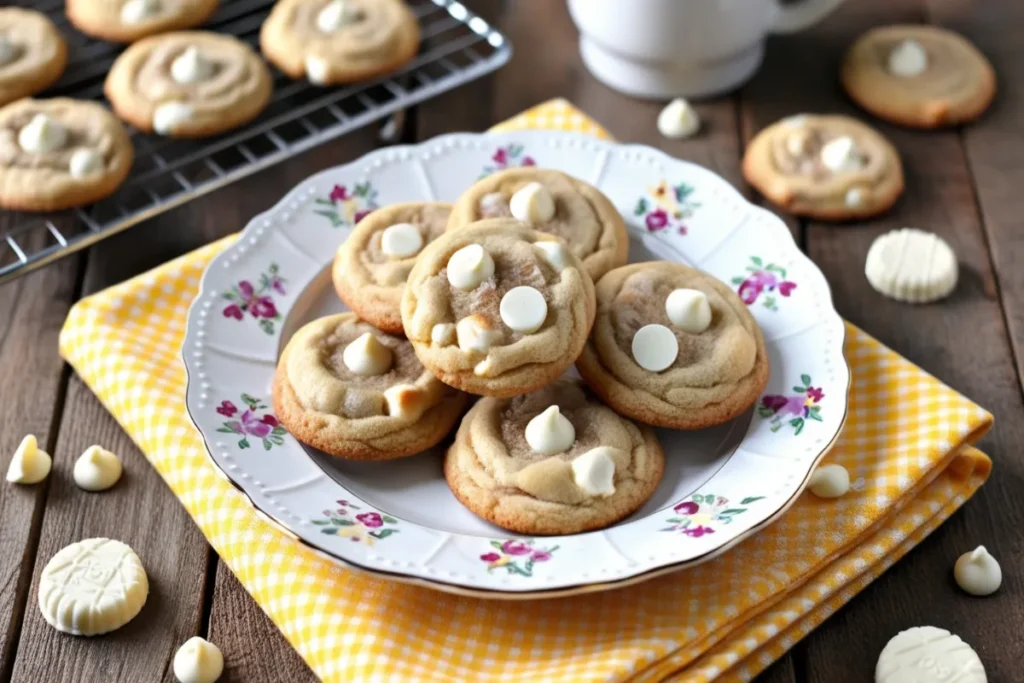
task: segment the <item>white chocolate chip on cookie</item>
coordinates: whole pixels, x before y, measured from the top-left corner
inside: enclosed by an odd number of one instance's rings
[[[189,47],[172,62],[170,72],[174,81],[181,84],[191,84],[209,79],[214,74],[214,64],[209,60],[193,45]]]
[[[6,477],[8,482],[23,484],[32,484],[40,482],[48,476],[52,467],[52,459],[46,452],[38,448],[36,437],[32,435],[26,435],[16,450],[10,463]]]
[[[500,192],[492,192],[482,196],[479,202],[479,210],[482,217],[494,217],[506,215],[509,210],[509,205],[504,195]]]
[[[671,366],[675,361],[678,355],[678,341],[671,330],[661,324],[649,324],[639,329],[634,335],[631,346],[634,359],[640,367],[653,372],[660,372]]]
[[[307,55],[304,61],[306,75],[308,80],[315,85],[326,85],[330,68],[327,61],[314,55]]]
[[[985,683],[987,679],[984,668],[976,652],[960,638],[943,629],[930,626],[919,626],[900,632],[889,641],[880,653],[875,672],[875,683],[927,683],[954,680],[958,683]]]
[[[697,133],[700,127],[700,120],[694,108],[684,98],[677,98],[669,103],[659,114],[657,121],[658,131],[665,137],[676,139],[689,137]]]
[[[552,405],[529,421],[525,429],[525,438],[532,451],[545,455],[551,455],[563,452],[569,449],[575,441],[576,435],[575,429],[571,422],[561,413],[558,405]]]
[[[153,114],[153,120],[152,125],[155,132],[162,135],[166,135],[173,134],[177,126],[190,120],[193,115],[193,108],[187,104],[180,102],[173,101],[163,103],[157,106]]]
[[[856,144],[852,137],[845,135],[833,139],[822,146],[820,154],[822,164],[833,173],[856,171],[863,167],[864,161]]]
[[[571,466],[575,483],[584,493],[590,496],[609,496],[615,493],[614,481],[615,463],[611,456],[617,449],[605,446],[601,446],[589,450],[577,457],[571,462]]]
[[[965,553],[959,557],[955,564],[954,571],[954,577],[959,587],[969,594],[977,596],[987,596],[997,591],[1001,585],[1002,575],[1001,568],[997,560],[988,552],[984,546],[978,546],[975,550]]]
[[[846,494],[850,487],[849,474],[845,467],[837,464],[820,465],[812,474],[808,483],[808,488],[813,495],[822,498],[837,498]]]
[[[499,307],[500,316],[503,322],[514,331],[526,334],[532,334],[542,327],[547,317],[547,304],[542,294],[533,287],[525,286],[518,286],[510,290],[502,297]]]
[[[569,253],[565,246],[559,242],[549,241],[535,242],[535,246],[541,251],[543,256],[548,263],[559,272],[563,270],[570,265]]]
[[[343,361],[348,369],[357,375],[368,376],[374,376],[384,374],[391,368],[393,361],[393,355],[391,349],[380,342],[373,333],[365,332],[348,345],[343,352]]]
[[[551,220],[555,216],[556,209],[554,198],[545,186],[538,182],[529,182],[512,195],[509,205],[510,211],[513,217],[528,224],[533,225]]]
[[[400,384],[391,387],[384,391],[383,394],[387,407],[388,416],[408,418],[413,416],[418,417],[424,404],[421,400],[422,391],[414,385],[408,384]]]
[[[908,78],[920,75],[927,69],[928,63],[927,53],[921,43],[912,39],[905,39],[895,46],[889,53],[887,62],[889,73],[899,77]]]
[[[358,20],[359,14],[347,0],[332,0],[317,14],[317,28],[324,33],[331,33]]]
[[[113,453],[97,445],[93,445],[86,449],[76,461],[73,470],[73,478],[78,487],[88,491],[102,491],[110,488],[120,479],[123,469],[119,458]]]
[[[865,191],[860,187],[852,187],[847,192],[844,198],[845,205],[850,208],[858,208],[864,205],[865,201]]]
[[[477,244],[471,244],[456,251],[449,259],[447,263],[447,279],[451,285],[464,291],[471,291],[494,275],[495,265],[490,254],[481,246]]]
[[[415,255],[423,248],[423,237],[419,229],[411,223],[399,223],[390,226],[381,233],[381,250],[387,256],[395,258],[405,258]]]
[[[687,332],[694,334],[702,333],[710,326],[712,314],[707,295],[702,291],[691,289],[676,289],[671,292],[666,300],[666,314],[673,325]]]
[[[944,298],[952,292],[958,282],[958,265],[956,256],[949,244],[936,235],[914,228],[902,228],[879,236],[872,244],[868,252],[865,265],[865,274],[872,287],[881,294],[900,301],[912,303],[928,303]]]
[[[18,144],[25,152],[43,154],[61,148],[67,141],[68,132],[64,126],[47,115],[41,113],[36,115],[18,132]]]
[[[458,347],[464,351],[487,351],[496,339],[496,333],[490,328],[486,319],[479,315],[474,314],[460,320],[456,325],[456,335]]]
[[[69,160],[69,172],[73,178],[82,178],[86,176],[99,171],[103,168],[104,160],[101,153],[93,149],[81,147],[75,150]]]
[[[195,636],[186,641],[176,652],[173,661],[173,667],[174,675],[180,683],[215,683],[223,673],[224,665],[224,660],[222,652],[217,646],[201,637]]]
[[[122,22],[129,25],[142,23],[155,15],[161,8],[161,4],[159,0],[128,0],[121,6],[120,17]]]
[[[434,325],[431,331],[431,340],[433,344],[440,346],[446,346],[452,344],[456,338],[456,326],[451,323],[439,323]]]

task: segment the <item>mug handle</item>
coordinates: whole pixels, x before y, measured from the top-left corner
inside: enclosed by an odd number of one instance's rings
[[[839,6],[844,0],[800,0],[785,4],[780,0],[774,0],[775,6],[775,12],[770,29],[771,33],[786,34],[802,30],[820,21]]]

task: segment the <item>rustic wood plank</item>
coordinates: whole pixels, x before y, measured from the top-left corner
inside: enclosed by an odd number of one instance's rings
[[[911,625],[934,624],[956,631],[981,652],[991,680],[1013,680],[1024,655],[1024,643],[1010,643],[1003,625],[1021,620],[1018,571],[1022,563],[1020,544],[1013,539],[1024,515],[1017,503],[1024,492],[1024,467],[1016,451],[1024,435],[1024,409],[1014,371],[1005,328],[992,284],[993,276],[975,204],[969,168],[957,132],[914,132],[875,121],[852,108],[835,85],[838,65],[845,48],[859,33],[876,24],[921,20],[925,15],[921,3],[866,0],[848,4],[827,22],[808,33],[772,41],[765,69],[744,93],[744,104],[759,129],[784,115],[805,111],[849,112],[877,126],[901,150],[907,172],[907,193],[888,216],[865,224],[840,226],[811,223],[808,228],[808,251],[829,279],[837,309],[848,318],[927,370],[997,412],[997,427],[982,444],[997,460],[992,479],[968,506],[807,639],[807,680],[870,681],[878,653],[890,636]],[[962,281],[950,300],[930,306],[908,306],[883,298],[870,288],[863,275],[864,258],[871,241],[879,234],[908,224],[938,232],[953,245],[961,260]],[[983,542],[1001,559],[1006,575],[1003,592],[992,600],[973,599],[956,590],[949,573],[956,556]],[[793,64],[801,64],[799,83],[795,83]]]

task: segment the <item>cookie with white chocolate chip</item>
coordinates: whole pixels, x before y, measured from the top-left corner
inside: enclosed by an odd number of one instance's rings
[[[533,535],[557,535],[578,533],[604,528],[630,515],[652,496],[662,477],[665,457],[653,430],[622,418],[575,382],[562,380],[530,394],[508,399],[482,398],[464,418],[443,463],[446,479],[455,496],[473,513],[494,524],[517,533]]]
[[[528,167],[505,170],[482,178],[464,192],[456,202],[449,223],[449,230],[460,229],[480,219],[507,216],[513,217],[535,229],[555,236],[563,241],[575,255],[583,261],[591,278],[596,282],[605,272],[627,263],[629,243],[625,225],[617,209],[599,190],[584,182],[558,171]]]
[[[0,8],[0,106],[34,94],[47,88],[59,79],[67,63],[67,46],[57,27],[41,12],[13,7]]]
[[[132,144],[124,126],[104,107],[96,102],[60,98],[47,100],[21,99],[0,109],[0,207],[25,211],[52,211],[85,205],[109,195],[121,184],[130,171],[133,161]]]
[[[533,391],[557,379],[578,357],[592,326],[595,309],[594,286],[580,259],[554,237],[532,230],[513,218],[486,219],[460,230],[448,231],[424,248],[409,275],[401,305],[403,328],[421,361],[445,383],[474,394],[508,397]]]
[[[280,0],[275,5],[260,31],[260,45],[264,56],[292,79],[306,78],[315,85],[335,85],[362,80],[395,70],[413,58],[419,49],[420,37],[419,25],[413,13],[403,0]]]
[[[394,205],[375,210],[360,220],[344,243],[339,247],[332,269],[333,283],[340,298],[363,319],[388,333],[403,334],[400,305],[407,278],[417,257],[424,247],[444,232],[451,209],[451,204],[436,202],[412,202]]]
[[[149,37],[133,44],[121,54],[113,64],[105,82],[104,91],[116,113],[141,131],[182,138],[198,138],[217,134],[244,124],[257,116],[270,101],[272,82],[269,70],[258,54],[242,41],[232,36],[200,31],[183,31]]]
[[[359,460],[385,460],[413,455],[434,446],[449,433],[462,413],[467,397],[444,384],[423,368],[407,340],[381,332],[351,313],[342,313],[314,320],[301,328],[289,341],[280,357],[273,384],[273,402],[276,416],[295,438],[336,457]]]
[[[591,336],[577,362],[577,369],[593,391],[618,413],[649,425],[681,429],[699,429],[716,425],[738,416],[754,404],[768,382],[769,362],[761,330],[745,305],[727,285],[699,270],[675,262],[648,262],[628,265],[610,272],[597,285],[597,315]]]
[[[217,9],[219,0],[66,0],[65,7],[66,14],[71,23],[84,33],[111,42],[130,43],[151,35],[196,27],[206,21]]]
[[[784,119],[762,130],[750,143],[743,158],[744,177],[769,200],[794,214],[825,220],[845,220],[870,217],[886,212],[904,191],[904,179],[901,161],[895,147],[879,133],[865,124],[846,116],[801,114]]]

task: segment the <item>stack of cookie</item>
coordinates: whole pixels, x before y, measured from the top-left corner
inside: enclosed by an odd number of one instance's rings
[[[746,307],[728,287],[706,274],[675,262],[627,264],[628,238],[621,215],[598,189],[557,171],[520,167],[484,177],[453,204],[411,203],[382,208],[361,219],[336,255],[332,277],[339,296],[353,312],[317,319],[299,330],[282,351],[273,390],[276,415],[297,439],[340,458],[378,460],[412,456],[443,441],[461,419],[443,468],[452,493],[473,513],[506,529],[525,534],[569,534],[605,527],[636,511],[657,489],[664,467],[664,454],[652,427],[699,429],[731,420],[753,405],[768,380],[768,361],[761,332]],[[584,382],[565,377],[575,362]],[[481,398],[463,415],[472,395]]]

